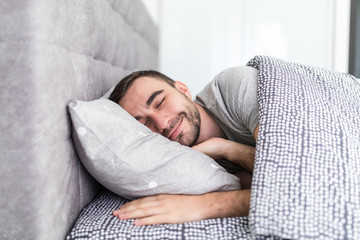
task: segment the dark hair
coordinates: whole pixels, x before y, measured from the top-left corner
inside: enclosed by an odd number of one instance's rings
[[[116,86],[111,94],[109,98],[109,100],[116,102],[114,103],[119,103],[120,101],[126,93],[127,91],[134,81],[140,77],[144,77],[145,76],[154,78],[165,81],[165,82],[169,84],[170,86],[175,87],[175,81],[163,74],[159,72],[152,70],[144,70],[142,71],[136,71],[128,75],[122,79],[120,81]]]

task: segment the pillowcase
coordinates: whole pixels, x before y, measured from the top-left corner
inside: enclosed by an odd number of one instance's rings
[[[229,173],[212,159],[204,154],[154,133],[135,119],[117,104],[104,98],[92,101],[85,101],[73,100],[68,106],[73,125],[73,140],[80,159],[87,170],[96,180],[111,191],[129,199],[164,193],[175,194],[200,194],[208,192],[240,189],[239,178]]]

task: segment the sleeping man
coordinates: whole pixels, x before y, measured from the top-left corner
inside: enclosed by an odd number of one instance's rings
[[[129,202],[112,213],[121,219],[135,219],[135,225],[143,225],[167,223],[180,223],[205,219],[221,217],[244,216],[248,215],[250,200],[250,189],[244,189],[243,184],[253,171],[255,150],[255,146],[259,127],[258,122],[257,82],[258,71],[250,67],[233,67],[222,72],[199,93],[194,101],[186,85],[180,82],[175,81],[156,71],[140,71],[132,73],[121,80],[112,93],[109,99],[117,103],[139,121],[153,131],[181,144],[191,147],[215,159],[225,159],[231,163],[237,164],[244,170],[240,176],[242,184],[242,190],[222,192],[214,192],[198,195],[180,195],[164,194],[147,197]]]

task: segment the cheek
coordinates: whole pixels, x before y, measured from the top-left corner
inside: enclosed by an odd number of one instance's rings
[[[166,110],[169,114],[173,115],[177,115],[179,113],[184,111],[183,106],[182,108],[182,103],[181,99],[177,98],[170,98],[172,99],[168,99],[167,103],[164,110]]]

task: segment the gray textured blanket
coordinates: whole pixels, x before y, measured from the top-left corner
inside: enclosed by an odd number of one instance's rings
[[[256,154],[249,221],[250,228],[253,234],[273,235],[285,238],[300,239],[360,239],[360,85],[353,76],[347,74],[331,72],[324,69],[287,62],[279,59],[262,56],[257,56],[247,64],[260,70],[258,95],[260,107],[260,126]]]

